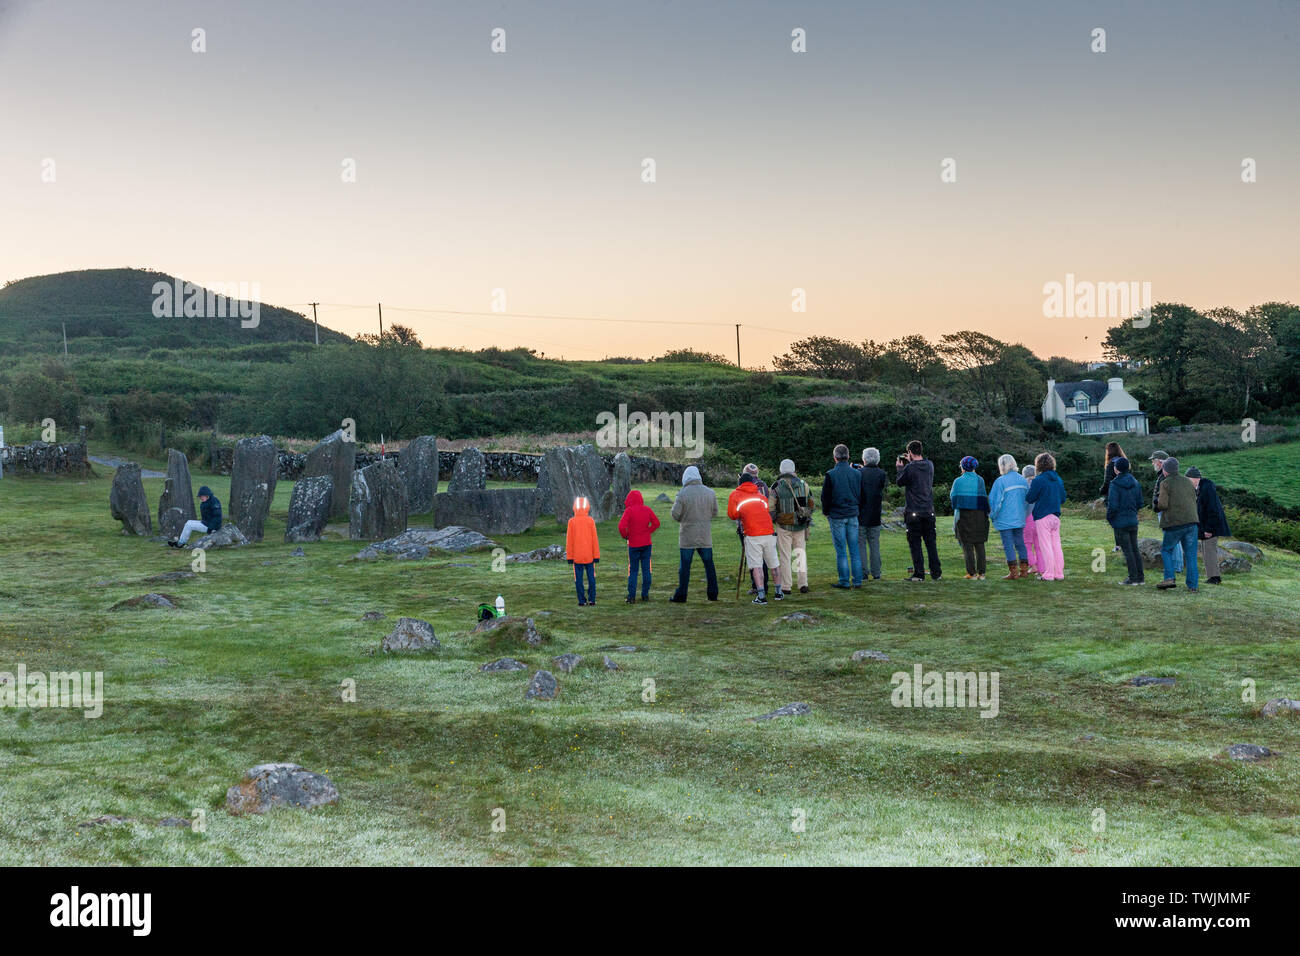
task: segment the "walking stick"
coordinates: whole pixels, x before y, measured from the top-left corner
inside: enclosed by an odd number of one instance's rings
[[[738,536],[741,548],[740,560],[736,580],[736,587],[735,600],[739,602],[741,582],[745,567],[744,538],[743,531]]]

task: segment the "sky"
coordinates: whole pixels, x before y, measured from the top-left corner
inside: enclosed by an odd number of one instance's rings
[[[432,346],[525,346],[562,357],[651,356],[682,346],[735,356],[735,323],[741,323],[743,365],[767,365],[796,338],[821,334],[859,341],[975,329],[1048,355],[1096,359],[1112,317],[1046,317],[1046,282],[1150,282],[1151,298],[1208,308],[1300,299],[1300,0],[1123,0],[1119,2],[715,2],[538,0],[446,3],[408,0],[0,0],[0,281],[73,269],[138,266],[202,282],[257,282],[262,302],[296,308],[350,334],[377,329],[376,303]],[[793,30],[804,30],[806,52],[794,52]],[[1244,160],[1254,160],[1255,182],[1242,182]],[[505,52],[492,51],[495,29],[504,30]]]

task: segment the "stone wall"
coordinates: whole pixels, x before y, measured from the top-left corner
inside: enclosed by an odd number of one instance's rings
[[[30,475],[37,474],[85,477],[89,472],[89,465],[86,455],[85,443],[48,443],[37,441],[24,445],[6,446],[1,453],[4,475]]]
[[[485,452],[488,480],[528,483],[536,483],[543,455],[507,452]],[[631,455],[633,483],[679,484],[685,465]],[[279,455],[278,479],[295,481],[302,477],[306,456],[281,450]],[[213,472],[224,475],[229,475],[234,447],[219,447],[214,449]],[[449,479],[458,457],[458,452],[439,451],[439,480]],[[379,460],[379,454],[357,451],[356,468],[360,469]],[[384,458],[395,463],[400,459],[400,452],[390,452]],[[601,456],[612,471],[614,455]]]

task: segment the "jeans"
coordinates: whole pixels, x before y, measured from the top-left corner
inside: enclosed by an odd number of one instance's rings
[[[999,534],[1006,559],[1009,564],[1018,560],[1022,562],[1028,562],[1028,555],[1025,536],[1023,527],[1001,530]]]
[[[941,567],[937,549],[934,514],[923,514],[907,512],[904,517],[907,530],[907,539],[912,559],[913,577],[925,577],[925,562],[922,550],[923,543],[928,554],[931,578],[936,580],[941,577]]]
[[[1162,558],[1165,580],[1173,580],[1176,572],[1175,562],[1176,550],[1181,548],[1184,557],[1186,570],[1185,579],[1188,589],[1196,589],[1199,583],[1197,557],[1197,546],[1198,524],[1187,524],[1164,530],[1162,546]]]
[[[638,570],[642,580],[641,587],[642,598],[648,598],[651,585],[651,545],[637,547],[628,547],[629,556],[627,588],[629,598],[635,598]]]
[[[687,597],[690,574],[694,556],[698,551],[705,569],[706,577],[707,596],[709,600],[717,600],[719,591],[718,581],[713,558],[713,548],[680,548],[679,579],[678,586],[672,597],[673,601],[685,601]]]
[[[1138,547],[1138,525],[1113,529],[1115,542],[1123,554],[1126,563],[1128,580],[1134,582],[1144,582],[1144,567]]]
[[[594,569],[594,563],[573,563],[575,587],[579,604],[595,603],[596,591]],[[584,571],[586,582],[586,591],[584,591]]]
[[[178,544],[185,545],[188,541],[192,533],[196,531],[206,535],[209,531],[204,523],[195,519],[186,520],[186,522],[178,539]]]
[[[865,562],[869,553],[869,563],[867,568],[872,578],[879,579],[881,574],[880,537],[881,527],[877,525],[873,527],[859,527],[859,548]]]
[[[844,518],[828,517],[828,522],[836,555],[838,583],[844,585],[851,583],[856,586],[861,584],[863,572],[859,543],[858,517],[854,516]]]

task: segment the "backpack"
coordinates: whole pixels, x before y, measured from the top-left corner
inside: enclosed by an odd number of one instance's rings
[[[493,605],[486,603],[481,603],[477,609],[477,620],[481,622],[487,620],[491,620],[496,618],[496,611]]]
[[[778,512],[776,516],[777,523],[786,526],[806,524],[812,518],[813,508],[807,483],[798,478],[799,491],[796,491],[794,484],[790,479],[783,477],[777,482],[777,502]]]

